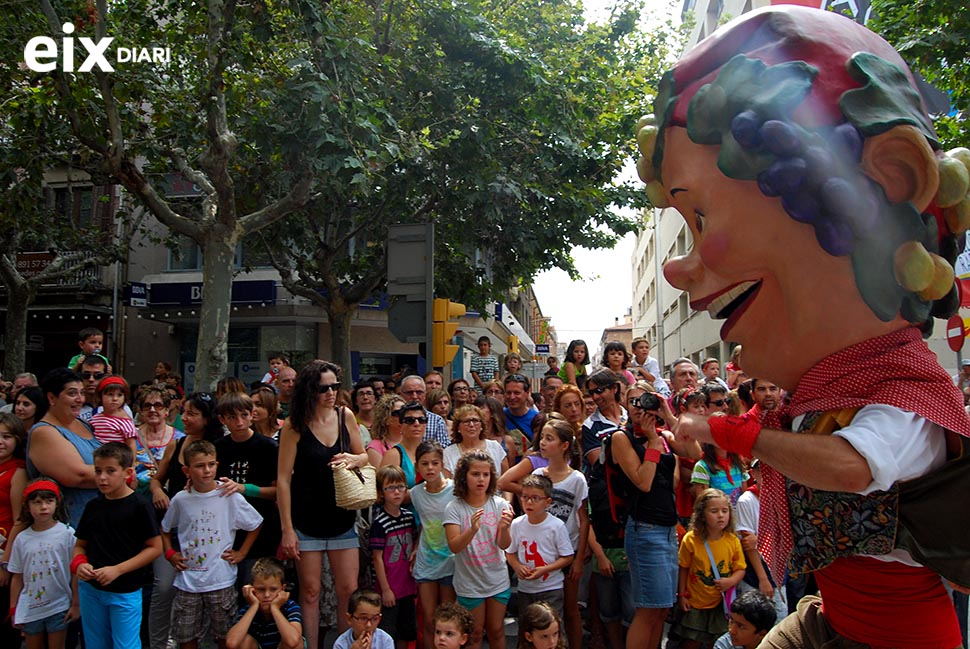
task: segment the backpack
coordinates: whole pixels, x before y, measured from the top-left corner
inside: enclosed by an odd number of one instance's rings
[[[624,530],[629,513],[635,505],[635,498],[639,491],[631,482],[618,465],[614,465],[611,450],[611,441],[613,434],[621,429],[612,429],[601,433],[601,452],[596,462],[590,467],[588,482],[588,501],[590,509],[590,523],[596,536],[597,541],[603,548],[622,548],[624,544]],[[625,434],[633,441],[631,431],[623,430]]]

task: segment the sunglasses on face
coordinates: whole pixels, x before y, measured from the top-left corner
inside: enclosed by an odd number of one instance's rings
[[[402,418],[402,423],[411,425],[416,424],[426,424],[429,419],[425,416],[406,416]]]
[[[318,386],[318,392],[321,394],[325,394],[331,391],[336,392],[340,387],[340,383],[336,383],[332,384],[322,384]]]
[[[87,371],[82,373],[82,377],[85,379],[94,379],[99,380],[108,375],[104,372],[97,372]]]
[[[721,407],[725,405],[729,405],[732,401],[729,397],[724,399],[712,400],[709,402],[716,407]]]
[[[593,388],[589,390],[590,394],[595,395],[600,395],[607,391],[611,389],[611,386],[601,387]]]
[[[150,410],[156,410],[160,411],[165,409],[165,405],[159,401],[154,403],[146,403],[141,405],[142,409],[147,411]]]

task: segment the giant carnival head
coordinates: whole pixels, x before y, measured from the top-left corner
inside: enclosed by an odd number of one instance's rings
[[[724,321],[720,337],[744,344],[743,368],[793,390],[803,373],[822,358],[854,343],[913,325],[928,331],[934,317],[947,317],[957,310],[960,300],[952,269],[964,232],[970,225],[970,150],[960,149],[943,154],[909,69],[890,45],[869,30],[841,15],[797,6],[775,6],[747,14],[727,24],[688,53],[662,80],[654,105],[655,115],[642,118],[638,124],[639,172],[655,207],[673,207],[685,218],[694,242],[689,254],[668,261],[663,271],[670,284],[689,293],[691,306]]]

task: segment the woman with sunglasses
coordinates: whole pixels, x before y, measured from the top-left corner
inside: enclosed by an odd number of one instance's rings
[[[657,647],[663,633],[666,616],[674,602],[677,585],[677,513],[675,505],[674,480],[679,458],[673,453],[699,455],[699,448],[678,444],[672,435],[657,429],[657,417],[674,419],[664,398],[660,397],[656,400],[658,408],[653,410],[643,409],[640,397],[648,393],[655,394],[653,385],[639,380],[628,389],[630,424],[604,434],[610,435],[610,448],[606,459],[619,468],[629,483],[629,494],[637,490],[623,536],[623,550],[629,565],[630,589],[615,589],[611,579],[598,577],[597,588],[606,593],[613,593],[630,598],[635,611],[628,632],[627,646]],[[619,557],[619,548],[605,552],[597,543],[591,545],[600,567]],[[615,642],[622,638],[622,631],[614,627],[610,630]]]
[[[401,428],[402,441],[384,453],[380,466],[399,466],[404,472],[408,489],[416,485],[417,477],[415,468],[417,448],[423,440],[427,427],[428,418],[422,404],[413,400],[397,410]]]
[[[456,466],[460,458],[467,453],[477,450],[483,451],[492,458],[496,473],[499,477],[509,469],[509,460],[505,450],[497,440],[487,438],[484,430],[485,416],[483,410],[476,406],[463,406],[456,411],[454,417],[454,431],[452,435],[453,444],[445,448],[443,453],[444,473],[447,478],[453,478]]]
[[[368,463],[356,418],[350,408],[336,406],[337,392],[340,388],[341,367],[327,361],[315,360],[307,364],[297,376],[289,414],[280,435],[277,492],[282,528],[281,548],[284,556],[295,558],[300,582],[300,604],[303,612],[305,637],[309,647],[317,647],[319,635],[319,601],[321,585],[322,555],[325,551],[333,572],[338,611],[346,611],[351,594],[357,587],[359,563],[359,541],[355,526],[356,512],[337,507],[331,466],[341,465],[358,469]],[[341,633],[350,626],[346,616],[337,615],[338,628]]]
[[[371,430],[372,439],[368,444],[366,448],[370,463],[378,469],[386,452],[402,441],[400,415],[401,409],[405,404],[405,400],[398,394],[387,394],[380,399],[374,408],[373,415],[374,424]]]
[[[621,395],[620,380],[614,372],[607,368],[599,368],[588,377],[585,388],[595,404],[596,410],[583,422],[582,439],[582,450],[587,466],[597,461],[601,448],[601,437],[608,431],[626,426],[629,414],[621,404]]]

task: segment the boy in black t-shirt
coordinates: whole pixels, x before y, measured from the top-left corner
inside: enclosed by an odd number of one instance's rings
[[[128,483],[134,479],[133,454],[125,444],[111,442],[96,449],[93,454],[97,486],[101,495],[87,504],[78,525],[71,569],[79,578],[79,596],[85,643],[87,649],[141,649],[139,633],[142,614],[142,587],[152,582],[150,563],[162,553],[162,543],[157,522],[151,502],[131,489]]]
[[[262,528],[248,555],[251,559],[246,559],[240,563],[237,575],[237,588],[250,581],[250,572],[256,557],[275,556],[281,539],[281,526],[276,505],[276,488],[278,445],[273,439],[254,432],[251,426],[253,403],[250,397],[244,393],[230,392],[220,398],[217,405],[217,413],[220,421],[231,433],[215,442],[218,464],[217,477],[230,479],[233,484],[228,488],[243,495],[249,503],[263,518]],[[237,533],[233,548],[239,549],[247,534],[242,531]]]

